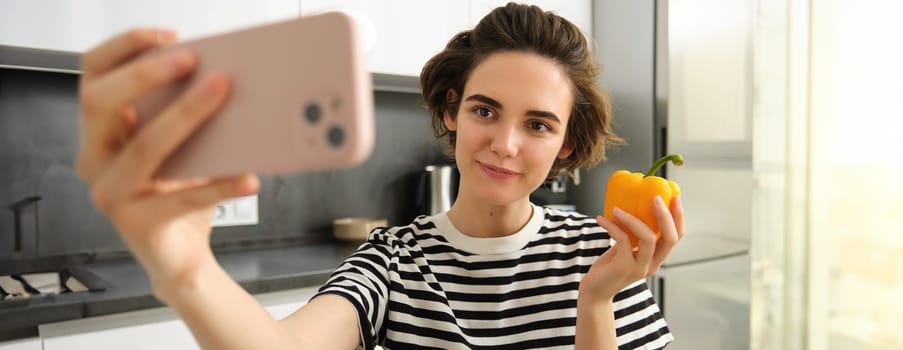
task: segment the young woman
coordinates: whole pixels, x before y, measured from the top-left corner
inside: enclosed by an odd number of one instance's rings
[[[380,345],[389,349],[426,348],[506,348],[659,349],[673,339],[643,280],[655,272],[683,234],[683,216],[679,198],[668,209],[660,199],[650,202],[663,235],[657,242],[653,231],[635,217],[616,210],[621,227],[600,216],[595,218],[538,207],[530,203],[529,196],[544,180],[603,160],[605,148],[619,140],[610,130],[610,104],[595,84],[597,68],[585,38],[571,22],[533,6],[510,4],[492,11],[474,29],[457,34],[423,69],[421,83],[437,136],[447,141],[461,175],[458,198],[448,212],[416,219],[410,225],[374,231],[366,243],[348,258],[309,303],[284,320],[274,319],[218,265],[209,246],[211,210],[220,201],[256,192],[260,184],[254,175],[164,183],[151,177],[165,158],[228,98],[228,79],[221,74],[210,74],[140,131],[135,130],[131,101],[191,72],[197,63],[190,52],[176,52],[165,57],[135,60],[135,54],[175,39],[169,31],[137,30],[110,40],[84,55],[81,86],[82,140],[77,170],[92,188],[95,204],[112,220],[129,248],[150,276],[155,295],[181,315],[202,347],[220,349],[348,349]],[[638,235],[638,248],[633,251],[627,239],[626,228]]]

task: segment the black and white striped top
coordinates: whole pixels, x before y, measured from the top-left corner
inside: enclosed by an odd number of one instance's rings
[[[611,244],[610,236],[591,217],[534,206],[534,214],[526,226],[516,234],[499,238],[474,238],[460,233],[451,223],[445,213],[418,217],[411,225],[374,230],[357,251],[344,261],[317,294],[336,294],[349,300],[357,310],[364,348],[369,350],[380,344],[386,349],[485,349],[572,348],[574,343],[579,283],[592,264]],[[620,349],[661,349],[673,339],[662,315],[644,281],[639,281],[622,290],[614,299],[615,324]]]

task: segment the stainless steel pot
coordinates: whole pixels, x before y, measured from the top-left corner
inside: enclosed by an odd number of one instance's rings
[[[418,208],[419,214],[432,215],[449,210],[457,195],[458,177],[458,173],[455,165],[439,164],[426,166],[420,180],[418,199]]]

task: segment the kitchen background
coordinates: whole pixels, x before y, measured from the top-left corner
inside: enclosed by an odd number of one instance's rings
[[[903,207],[899,202],[903,188],[897,184],[903,146],[895,139],[903,128],[903,114],[892,104],[903,89],[903,42],[898,14],[903,12],[903,2],[888,0],[561,0],[527,1],[569,17],[596,41],[604,71],[600,82],[614,97],[616,132],[626,137],[630,145],[610,154],[610,162],[582,173],[580,186],[566,181],[566,193],[551,196],[545,187],[536,197],[573,205],[583,213],[600,213],[607,175],[618,169],[645,170],[657,155],[680,151],[687,160],[686,166],[666,168],[666,175],[682,185],[688,218],[687,237],[650,283],[677,339],[669,349],[903,349],[903,335],[896,330],[903,307],[898,301],[903,292]],[[216,227],[213,244],[226,248],[287,244],[310,244],[328,241],[332,219],[349,216],[386,217],[391,225],[405,223],[418,213],[417,188],[424,165],[444,162],[418,95],[416,77],[423,63],[455,33],[470,26],[501,1],[329,0],[271,0],[250,2],[178,1],[112,1],[13,0],[0,3],[0,150],[0,202],[11,210],[0,217],[0,260],[92,252],[112,256],[126,253],[110,225],[93,208],[72,166],[77,147],[77,66],[36,61],[54,54],[19,49],[30,48],[76,53],[85,51],[104,38],[140,24],[176,28],[184,39],[341,6],[366,19],[365,43],[370,49],[367,59],[374,74],[377,142],[372,157],[360,167],[336,171],[264,178],[261,194],[242,203],[254,204],[256,224]],[[0,344],[0,349],[25,344],[18,340]],[[32,62],[17,62],[16,57],[32,57]],[[33,204],[20,200],[41,196]]]
[[[88,188],[75,173],[74,164],[78,147],[78,122],[77,75],[6,69],[0,71],[0,127],[7,132],[0,141],[2,203],[13,203],[32,196],[41,196],[40,201],[23,207],[18,219],[28,225],[21,225],[21,256],[37,256],[73,254],[84,252],[111,253],[125,251],[125,246],[117,237],[114,229],[92,205]],[[439,145],[429,131],[429,119],[425,116],[417,95],[380,91],[375,93],[378,138],[372,156],[362,165],[351,169],[295,175],[262,177],[262,185],[257,202],[257,225],[218,227],[213,239],[214,245],[254,241],[322,241],[331,230],[332,219],[343,217],[385,217],[393,224],[407,223],[417,215],[416,206],[418,176],[424,165],[444,161]],[[0,227],[13,229],[16,218],[11,212],[0,217]],[[0,247],[14,247],[13,233],[0,236]],[[0,257],[10,256],[14,251],[4,248]]]

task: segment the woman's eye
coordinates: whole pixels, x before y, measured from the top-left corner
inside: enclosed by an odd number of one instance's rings
[[[550,127],[545,123],[538,121],[532,121],[530,122],[529,123],[529,127],[534,130],[537,131],[550,131]]]
[[[493,112],[489,108],[483,107],[475,107],[473,110],[477,115],[483,118],[488,118],[493,116]]]

